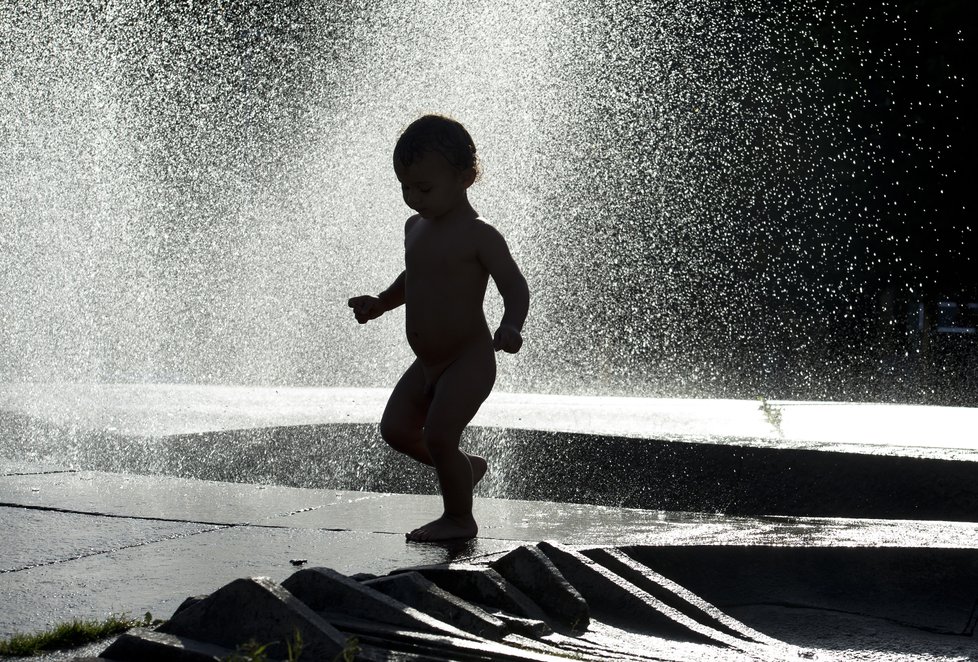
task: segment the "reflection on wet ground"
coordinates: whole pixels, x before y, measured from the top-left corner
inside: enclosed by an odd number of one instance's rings
[[[71,386],[52,388],[0,386],[0,524],[6,532],[0,570],[0,635],[43,627],[36,614],[55,621],[128,609],[168,616],[187,595],[208,591],[239,576],[268,575],[280,581],[294,570],[289,561],[301,559],[351,574],[457,561],[486,563],[519,545],[554,539],[590,553],[624,553],[750,627],[819,659],[969,659],[974,653],[972,630],[978,573],[978,476],[974,445],[953,428],[975,414],[970,410],[782,402],[781,430],[775,430],[758,403],[501,396],[488,406],[464,442],[488,456],[493,469],[481,485],[476,505],[481,537],[468,543],[432,546],[405,543],[402,531],[441,513],[431,476],[393,455],[375,433],[385,393],[371,390],[239,389],[231,387]],[[893,444],[834,433],[849,416],[889,416],[899,428],[905,413],[927,423],[903,428]],[[595,621],[586,645],[639,649],[650,641]],[[657,652],[681,660],[690,650],[656,641]],[[805,415],[821,424],[804,427]]]

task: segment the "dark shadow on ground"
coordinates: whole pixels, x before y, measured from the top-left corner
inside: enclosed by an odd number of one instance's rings
[[[476,492],[480,496],[751,516],[782,515],[978,521],[978,464],[973,462],[870,455],[814,450],[761,448],[724,444],[692,443],[512,429],[469,428],[463,440],[465,447],[488,458],[491,470]],[[0,452],[10,457],[58,463],[75,468],[326,489],[435,494],[438,489],[432,471],[389,450],[372,424],[339,424],[249,429],[162,437],[140,437],[55,426],[22,414],[2,412],[0,416]]]
[[[667,577],[746,624],[795,645],[835,649],[862,648],[910,653],[915,645],[932,653],[935,643],[975,651],[974,634],[978,605],[978,552],[973,549],[846,547],[694,546],[675,547],[632,547],[623,549],[629,556]],[[850,632],[850,637],[839,637],[840,630]]]

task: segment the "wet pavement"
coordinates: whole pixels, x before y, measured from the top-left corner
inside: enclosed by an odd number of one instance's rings
[[[476,427],[507,428],[710,443],[729,443],[785,449],[805,448],[941,459],[978,459],[978,408],[922,406],[872,403],[650,398],[501,393],[493,392],[471,424]],[[390,389],[364,388],[324,388],[138,384],[102,385],[74,384],[0,384],[0,412],[21,413],[46,423],[131,436],[161,436],[282,426],[378,423]]]
[[[240,576],[268,576],[280,582],[294,571],[293,559],[350,573],[365,572],[381,574],[403,567],[474,558],[505,551],[527,542],[551,540],[582,546],[782,546],[851,548],[906,547],[978,549],[978,523],[807,518],[740,518],[693,513],[650,511],[577,504],[477,499],[476,512],[482,527],[480,539],[455,547],[407,543],[402,536],[407,528],[440,514],[440,499],[432,496],[317,490],[82,471],[52,471],[51,466],[32,469],[17,461],[0,464],[0,530],[5,531],[0,576],[0,636],[39,629],[72,618],[98,618],[114,613],[167,617],[185,597],[209,592]]]
[[[432,546],[405,542],[403,532],[440,514],[440,498],[428,495],[295,487],[77,469],[51,458],[14,455],[0,445],[0,636],[37,631],[72,618],[101,618],[111,613],[167,618],[186,596],[208,593],[241,576],[267,576],[279,582],[295,572],[294,560],[343,572],[383,574],[398,568],[492,556],[526,543],[551,540],[580,547],[663,549],[663,557],[697,558],[704,569],[714,564],[714,548],[863,550],[871,555],[879,548],[914,551],[929,564],[943,553],[978,552],[978,523],[972,521],[786,516],[737,517],[724,514],[482,497],[475,502],[481,537],[459,546]],[[116,399],[81,388],[69,398],[32,400],[23,389],[14,397],[10,388],[0,393],[0,412],[45,414],[50,425],[125,434],[173,434],[254,426],[328,422],[369,423],[383,403],[373,392],[344,392],[356,405],[322,404],[322,391],[290,392],[284,402],[219,386],[216,390],[170,387],[180,395],[160,400],[163,390],[117,389]],[[776,637],[840,651],[853,644],[858,653],[841,659],[897,659],[916,646],[928,653],[920,659],[969,659],[974,638],[947,640],[943,635],[831,608],[832,618],[797,620],[811,605],[739,604],[731,607],[744,621]],[[964,441],[943,449],[928,436],[929,444],[881,446],[878,455],[945,457],[975,454]],[[557,411],[541,404],[536,422],[541,425]],[[697,421],[701,432],[721,427],[718,419]],[[487,413],[487,419],[501,411],[523,405],[511,402]],[[716,444],[720,436],[681,437]],[[753,440],[756,444],[775,443],[776,434]],[[584,407],[567,428],[590,416]],[[952,412],[951,419],[965,421],[971,412]],[[868,629],[885,638],[876,649]],[[945,412],[936,412],[931,421],[948,420]],[[740,404],[745,423],[750,402]],[[730,587],[716,602],[730,601]],[[682,412],[672,422],[681,428]],[[333,407],[332,420],[322,409]]]

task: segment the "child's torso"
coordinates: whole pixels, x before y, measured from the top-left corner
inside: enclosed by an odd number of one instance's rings
[[[405,236],[406,279],[405,284],[406,310],[406,329],[409,343],[417,356],[426,364],[436,364],[453,358],[474,342],[491,342],[483,310],[483,303],[489,275],[478,255],[478,237],[481,220],[468,220],[445,223],[434,223],[422,218],[417,221]]]

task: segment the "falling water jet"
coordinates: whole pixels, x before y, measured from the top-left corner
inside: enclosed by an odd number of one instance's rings
[[[400,127],[422,111],[437,110],[463,118],[482,146],[486,177],[473,192],[480,209],[505,231],[526,268],[535,295],[525,356],[501,367],[500,388],[513,391],[705,396],[891,399],[893,385],[864,371],[880,353],[844,326],[848,309],[867,284],[866,252],[875,248],[877,227],[849,213],[865,206],[867,192],[849,185],[853,165],[879,158],[869,143],[845,125],[867,93],[851,86],[831,103],[820,102],[822,82],[845,72],[844,58],[869,48],[824,34],[829,19],[815,2],[778,12],[748,3],[738,13],[710,3],[494,3],[455,13],[447,2],[242,11],[231,7],[148,9],[115,5],[91,11],[51,4],[5,9],[0,17],[8,34],[3,105],[11,156],[6,167],[3,378],[7,381],[175,382],[378,386],[390,384],[409,359],[396,318],[373,330],[352,327],[341,304],[350,292],[377,289],[398,269],[398,227],[405,213],[388,165],[390,146]],[[902,19],[881,8],[874,20],[899,25]]]
[[[487,175],[472,193],[479,209],[504,230],[531,282],[534,304],[523,354],[501,362],[499,393],[467,440],[497,454],[481,495],[564,501],[640,508],[643,518],[694,522],[718,526],[731,520],[704,512],[931,518],[962,541],[975,517],[974,442],[940,437],[934,430],[975,429],[974,410],[828,403],[831,398],[962,403],[976,390],[966,370],[929,383],[928,369],[949,367],[900,334],[877,333],[874,301],[887,302],[884,323],[900,329],[902,308],[930,280],[942,282],[926,296],[952,296],[947,288],[974,271],[967,211],[920,192],[936,182],[953,199],[965,190],[951,154],[961,131],[934,120],[959,116],[966,85],[953,64],[935,74],[908,56],[923,32],[891,2],[859,7],[859,18],[811,0],[773,9],[764,3],[583,1],[401,2],[382,3],[138,7],[131,4],[7,3],[0,10],[0,115],[7,158],[0,166],[0,457],[100,469],[228,480],[432,492],[388,459],[373,430],[384,393],[410,359],[398,315],[364,329],[353,324],[344,303],[349,294],[377,290],[399,270],[402,207],[390,169],[389,151],[400,128],[422,112],[439,111],[462,118],[479,143]],[[833,560],[826,576],[850,583],[824,545],[839,532],[781,518],[779,533],[808,556]],[[701,565],[691,566],[688,544],[674,556],[696,581],[727,551],[757,566],[757,549],[727,545],[700,550]],[[930,111],[894,104],[902,75],[940,83]],[[867,545],[865,578],[888,589],[917,570],[879,572],[880,551]],[[902,540],[900,523],[876,522],[877,530],[892,525],[887,544],[917,545],[930,560],[932,539]],[[707,589],[734,596],[755,587],[709,578]],[[936,250],[939,261],[916,261],[910,238]],[[948,593],[929,584],[919,594],[946,607]],[[878,27],[888,36],[882,55],[865,39]],[[797,556],[784,555],[786,582],[796,578]],[[869,420],[869,434],[853,436],[850,422]],[[968,584],[934,565],[947,586]],[[861,86],[860,70],[884,82]],[[933,280],[928,265],[952,263]],[[915,173],[922,162],[937,174],[930,179]],[[780,417],[765,419],[755,397]]]
[[[0,380],[10,383],[176,383],[389,388],[411,358],[398,313],[368,328],[352,324],[344,302],[351,293],[378,290],[400,269],[399,229],[405,215],[388,157],[398,130],[419,113],[435,110],[462,118],[480,144],[486,175],[472,192],[478,208],[503,229],[529,279],[534,299],[523,353],[500,362],[499,391],[649,397],[894,400],[944,397],[957,404],[970,392],[965,369],[937,389],[910,368],[879,368],[901,350],[857,327],[876,273],[887,268],[917,287],[898,252],[886,258],[877,184],[852,181],[884,156],[869,134],[854,132],[850,122],[871,100],[853,79],[847,58],[867,58],[873,48],[850,16],[811,1],[777,11],[749,1],[735,11],[706,0],[657,4],[619,1],[468,4],[463,11],[448,1],[261,9],[179,6],[153,10],[120,4],[90,9],[51,3],[0,8],[4,33],[2,112],[10,151],[0,205],[4,219]],[[883,4],[866,19],[894,31],[912,24]],[[953,114],[963,86],[949,69],[941,103]],[[972,230],[962,222],[943,228],[965,244]],[[880,65],[888,74],[901,63],[895,50]],[[942,161],[950,187],[960,176],[950,161]],[[489,297],[489,317],[499,317],[499,300]],[[951,247],[948,260],[967,252]]]

